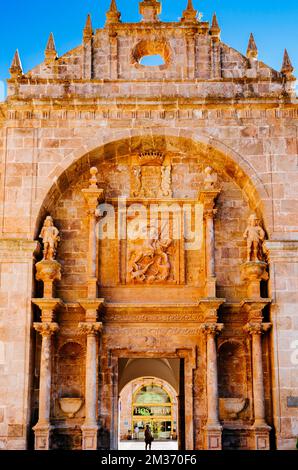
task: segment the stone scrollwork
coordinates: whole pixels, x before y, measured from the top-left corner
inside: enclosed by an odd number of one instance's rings
[[[131,188],[131,193],[133,197],[137,197],[141,195],[142,185],[142,170],[141,166],[134,166],[132,169]]]
[[[173,192],[172,189],[172,177],[171,172],[172,174],[172,169],[171,165],[167,165],[169,166],[162,166],[161,169],[161,195],[165,197],[172,197]]]

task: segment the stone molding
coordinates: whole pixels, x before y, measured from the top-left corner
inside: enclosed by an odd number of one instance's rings
[[[267,241],[263,242],[265,247],[268,251],[268,257],[271,262],[289,262],[294,263],[298,262],[298,240],[294,241]]]
[[[0,261],[11,262],[22,260],[25,261],[33,260],[36,253],[40,251],[40,246],[39,242],[33,240],[15,239],[10,239],[6,238],[2,239],[0,237]]]

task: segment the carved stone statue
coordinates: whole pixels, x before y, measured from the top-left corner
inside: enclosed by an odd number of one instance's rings
[[[161,191],[163,196],[167,197],[171,197],[172,195],[172,190],[171,185],[172,181],[171,174],[172,169],[171,165],[167,165],[169,166],[162,166],[161,169],[161,179],[162,177],[161,184]]]
[[[58,229],[54,225],[53,220],[51,216],[47,216],[44,222],[44,224],[40,234],[40,237],[43,241],[44,248],[43,253],[43,260],[49,260],[51,261],[55,259],[57,247],[60,240],[59,233]]]
[[[263,247],[263,243],[265,239],[265,233],[263,229],[260,224],[258,217],[253,213],[249,218],[247,227],[243,235],[243,236],[247,241],[247,262],[254,261],[263,261],[265,251]]]
[[[216,172],[214,172],[213,168],[209,167],[207,167],[204,171],[205,175],[206,175],[204,179],[204,190],[213,190],[217,188],[217,186],[218,176]]]

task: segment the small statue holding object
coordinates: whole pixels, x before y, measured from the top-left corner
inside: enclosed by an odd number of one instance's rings
[[[53,220],[51,216],[47,216],[44,222],[44,224],[40,234],[40,237],[43,241],[44,248],[43,253],[43,260],[48,260],[52,261],[55,259],[57,247],[60,240],[59,234],[59,230],[54,226]]]
[[[265,239],[265,232],[261,226],[258,217],[253,213],[248,220],[248,225],[243,235],[243,236],[247,241],[247,262],[263,260],[263,256],[264,252],[263,243]]]

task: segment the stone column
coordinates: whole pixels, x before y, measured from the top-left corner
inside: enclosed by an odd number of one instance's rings
[[[267,424],[265,418],[265,403],[264,382],[263,373],[262,348],[261,335],[266,332],[271,328],[271,323],[250,322],[244,327],[244,331],[252,336],[252,348],[253,370],[253,386],[254,408],[254,417],[255,419],[253,428],[255,432],[255,448],[258,450],[269,450],[269,432],[271,428]]]
[[[98,388],[97,381],[98,361],[97,356],[97,335],[102,329],[102,323],[97,321],[97,315],[98,309],[103,302],[102,299],[91,300],[85,299],[80,301],[81,306],[83,307],[86,313],[86,321],[79,324],[80,333],[87,336],[86,365],[85,388],[85,421],[82,427],[82,446],[83,450],[97,450],[97,436],[98,432],[97,413]]]
[[[220,450],[222,447],[222,428],[219,421],[218,404],[218,379],[217,360],[216,337],[222,330],[224,326],[223,324],[213,323],[206,323],[202,325],[202,331],[206,336],[207,346],[207,368],[206,372],[207,386],[207,402],[208,410],[207,421],[205,429],[206,433],[205,437],[206,439],[206,449],[213,450]]]
[[[206,275],[206,282],[205,293],[206,297],[212,298],[216,297],[216,288],[215,265],[215,245],[214,222],[214,217],[217,211],[215,208],[215,201],[219,194],[220,194],[220,190],[212,189],[204,189],[200,192],[199,201],[203,204],[204,208],[205,232],[205,253]]]
[[[88,259],[88,298],[97,298],[97,246],[96,223],[97,219],[96,210],[98,205],[104,196],[104,190],[97,187],[97,176],[98,171],[96,167],[90,169],[91,176],[90,181],[90,185],[88,189],[83,189],[82,192],[86,201],[88,205],[89,227],[89,236]]]
[[[57,323],[49,322],[43,322],[41,323],[34,323],[34,329],[42,335],[42,346],[41,353],[40,374],[39,397],[39,417],[38,422],[33,429],[35,433],[35,450],[50,450],[50,440],[52,428],[50,422],[50,410],[51,388],[51,363],[52,359],[51,354],[51,343],[52,335],[58,331],[59,327]]]

